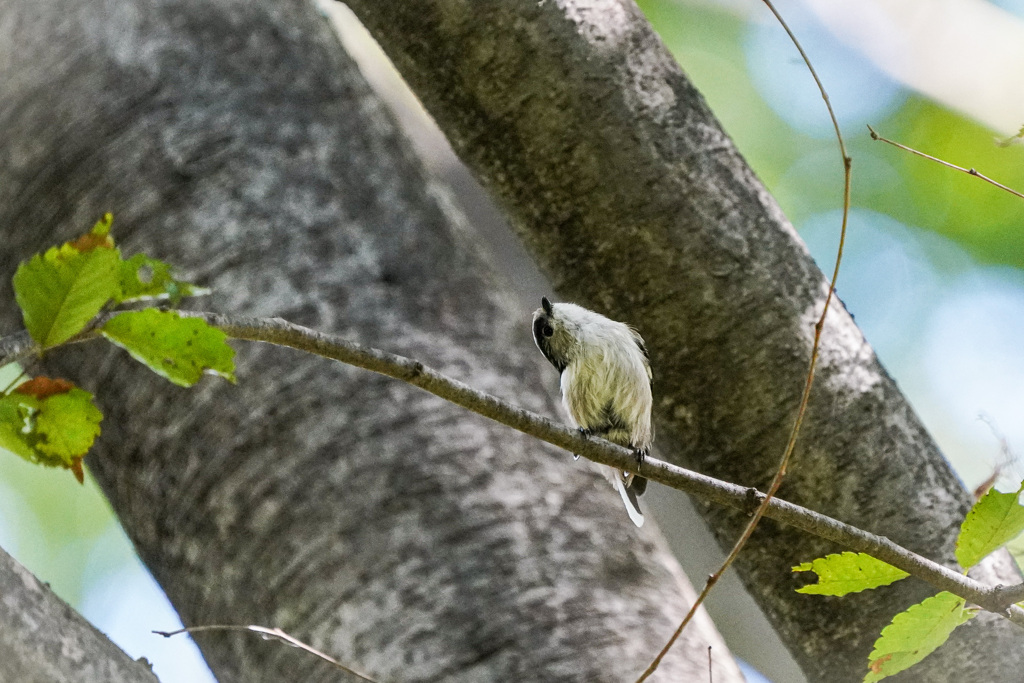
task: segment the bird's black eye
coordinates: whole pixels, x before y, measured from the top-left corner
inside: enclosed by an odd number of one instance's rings
[[[548,324],[544,324],[541,330],[542,335],[545,337],[552,337],[554,329]]]

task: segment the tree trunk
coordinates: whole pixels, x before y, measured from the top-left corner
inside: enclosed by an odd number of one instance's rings
[[[225,623],[275,625],[381,681],[625,681],[641,672],[692,600],[692,591],[654,526],[635,530],[611,487],[585,463],[391,380],[279,348],[238,345],[239,385],[208,379],[196,390],[182,390],[153,376],[122,353],[94,345],[51,354],[59,369],[96,392],[106,415],[100,444],[87,460],[142,557],[188,624]],[[103,2],[0,0],[0,128],[5,134],[0,163],[0,220],[8,236],[0,267],[12,273],[18,259],[83,231],[105,210],[115,212],[114,234],[127,253],[142,249],[214,288],[214,295],[195,305],[237,314],[274,315],[411,356],[483,389],[552,414],[555,378],[531,345],[528,312],[516,310],[442,190],[430,182],[312,4],[301,0],[110,0]],[[242,633],[196,637],[220,681],[348,680],[307,655]],[[657,681],[702,680],[707,676],[706,646],[713,645],[716,682],[741,677],[706,616],[665,663]],[[3,317],[8,330],[20,321],[11,304]],[[5,279],[0,297],[14,301]]]
[[[380,43],[464,160],[499,201],[561,296],[635,324],[648,342],[655,374],[657,449],[667,459],[737,483],[765,488],[783,452],[806,374],[815,322],[822,309],[828,283],[791,227],[631,0],[510,0],[467,3],[460,0],[410,0],[401,3],[349,0],[348,4]],[[816,385],[783,497],[887,537],[915,551],[952,564],[954,539],[971,499],[842,306],[836,304],[826,324]],[[798,594],[790,566],[838,549],[815,539],[765,521],[736,565],[745,582],[811,681],[860,681],[874,638],[894,614],[933,591],[914,580],[836,600]],[[958,630],[952,641],[901,680],[1016,680],[1024,631],[989,615]],[[706,518],[724,545],[731,545],[747,518],[705,505]],[[1019,579],[1006,554],[1000,554],[982,571],[991,581],[1012,582]]]

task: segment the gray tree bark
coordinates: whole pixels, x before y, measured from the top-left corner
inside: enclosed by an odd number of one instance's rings
[[[239,386],[210,379],[191,392],[164,383],[120,352],[95,347],[63,350],[48,362],[96,392],[106,414],[102,439],[87,460],[144,560],[188,624],[251,623],[276,626],[382,681],[624,681],[638,675],[691,602],[692,592],[653,524],[637,532],[608,484],[586,464],[395,381],[276,348],[239,345]],[[516,309],[442,190],[431,183],[340,47],[328,24],[306,0],[110,0],[103,2],[0,0],[0,131],[0,222],[8,234],[0,269],[12,273],[18,259],[84,230],[105,210],[115,212],[114,234],[125,251],[141,250],[174,263],[216,293],[201,306],[234,313],[275,315],[420,359],[475,386],[552,414],[555,377],[532,347],[527,312]],[[343,680],[344,676],[302,653],[242,633],[196,636],[220,681]],[[737,669],[706,616],[670,657],[657,681],[704,680],[708,644],[715,652],[715,681],[741,680]],[[20,322],[12,304],[4,308],[3,326],[12,330]],[[14,301],[5,278],[0,299]]]
[[[352,0],[346,2],[374,35],[462,157],[500,203],[561,296],[637,324],[648,343],[656,376],[657,449],[667,459],[743,485],[766,487],[783,451],[807,370],[814,324],[822,309],[827,283],[796,234],[631,0],[485,0],[410,0],[399,3]],[[917,552],[953,564],[953,540],[971,499],[842,306],[837,304],[826,323],[817,382],[783,497],[887,537]],[[811,681],[860,681],[874,638],[895,612],[928,595],[928,587],[913,581],[839,600],[799,595],[789,566],[837,549],[766,521],[736,565],[743,579]],[[900,679],[921,681],[1016,680],[1024,632],[988,616],[956,632],[951,643]],[[724,545],[731,545],[747,520],[741,515],[705,506],[705,517]],[[1018,574],[1003,554],[983,570],[992,581],[1015,582]]]
[[[157,683],[157,678],[145,662],[133,660],[0,548],[0,666],[0,680],[23,683],[74,683],[80,681],[102,681],[112,683]]]

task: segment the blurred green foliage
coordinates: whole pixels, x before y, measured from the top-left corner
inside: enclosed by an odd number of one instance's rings
[[[842,167],[835,139],[817,139],[790,127],[764,101],[747,73],[744,41],[746,18],[721,7],[701,2],[687,3],[676,0],[638,0],[640,6],[755,171],[771,191],[791,220],[798,226],[809,215],[842,206]],[[1024,267],[1024,201],[982,181],[870,139],[867,129],[843,129],[853,162],[853,206],[883,212],[904,223],[932,230],[958,242],[980,262]],[[1024,192],[1024,145],[998,146],[996,133],[913,94],[897,110],[884,119],[871,124],[881,135],[964,167],[972,167],[1004,184]],[[822,102],[821,116],[828,116]],[[842,111],[836,112],[843,127]]]
[[[906,192],[888,196],[880,208],[900,220],[934,230],[960,243],[980,261],[1024,267],[1024,201],[985,182],[893,148]],[[1018,191],[1024,191],[1024,146],[999,147],[995,133],[975,123],[925,100],[914,98],[894,117],[887,136],[911,147],[966,168],[974,167],[980,172]]]
[[[126,557],[98,558],[91,557],[97,542],[115,522],[109,506],[91,476],[84,487],[63,471],[39,467],[7,453],[0,453],[3,460],[3,473],[0,481],[0,513],[4,518],[5,535],[12,543],[4,548],[13,552],[21,563],[44,578],[59,596],[73,605],[79,604],[88,580],[97,578],[83,574],[84,565],[99,562],[104,570],[124,561]]]

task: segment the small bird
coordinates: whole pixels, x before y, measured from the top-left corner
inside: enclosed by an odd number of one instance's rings
[[[552,303],[545,297],[533,318],[533,337],[540,351],[560,373],[560,385],[563,404],[574,426],[587,435],[595,435],[634,450],[640,463],[648,453],[654,437],[651,416],[653,402],[651,385],[652,375],[648,354],[642,337],[631,327],[572,303]],[[610,475],[621,496],[632,521],[640,528],[644,520],[637,499],[646,489],[647,479],[621,470]]]

